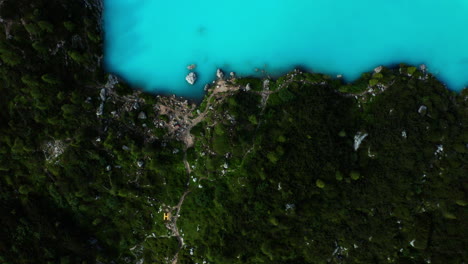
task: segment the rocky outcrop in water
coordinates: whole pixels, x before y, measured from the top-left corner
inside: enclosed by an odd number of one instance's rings
[[[191,85],[192,85],[196,82],[197,78],[196,74],[194,72],[190,72],[186,77],[187,78],[185,78],[187,82]]]

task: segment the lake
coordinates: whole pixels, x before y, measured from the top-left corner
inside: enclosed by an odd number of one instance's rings
[[[353,0],[248,0],[227,1],[201,0],[197,1],[179,0],[160,1],[156,0],[105,0],[104,11],[105,46],[105,63],[108,70],[122,77],[135,87],[157,93],[166,93],[195,98],[203,96],[203,86],[216,78],[216,68],[221,68],[227,73],[234,70],[239,76],[262,75],[262,70],[272,77],[283,74],[298,66],[311,71],[333,75],[342,74],[346,81],[353,81],[363,73],[381,65],[389,66],[403,62],[416,65],[426,64],[429,71],[440,79],[452,90],[460,90],[468,84],[468,0]],[[184,77],[190,72],[186,67],[192,64],[196,65],[197,82],[193,86],[187,83]]]

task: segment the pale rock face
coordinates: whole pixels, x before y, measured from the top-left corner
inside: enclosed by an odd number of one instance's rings
[[[195,84],[195,83],[197,79],[197,77],[195,73],[194,72],[190,72],[186,77],[187,78],[185,78],[187,82],[191,85]]]
[[[100,92],[100,99],[103,101],[107,100],[106,99],[106,92],[105,88],[102,88]]]
[[[247,83],[246,87],[245,88],[246,91],[250,91],[251,89],[250,83]]]
[[[217,69],[216,75],[218,79],[223,79],[224,78],[224,74],[222,70],[221,69]]]
[[[375,73],[380,73],[382,71],[383,67],[384,66],[378,66],[380,67],[376,67],[374,70]]]
[[[98,116],[102,116],[103,114],[104,107],[104,103],[101,103],[96,112],[97,117]]]
[[[368,135],[367,133],[362,132],[358,132],[354,137],[354,150],[356,151],[359,147],[362,142]]]

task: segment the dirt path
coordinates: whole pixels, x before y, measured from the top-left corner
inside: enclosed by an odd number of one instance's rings
[[[165,105],[159,105],[160,114],[169,114],[175,117],[175,122],[183,127],[183,131],[177,136],[184,144],[184,156],[183,161],[186,172],[187,180],[187,188],[180,198],[178,204],[172,207],[169,211],[171,214],[171,220],[165,224],[167,229],[171,231],[173,237],[176,237],[179,243],[179,247],[171,262],[173,264],[178,264],[178,257],[180,250],[182,250],[185,245],[183,238],[181,235],[177,226],[177,222],[180,216],[180,212],[185,199],[190,192],[190,178],[191,168],[189,163],[187,160],[187,150],[194,145],[194,139],[190,132],[192,128],[204,120],[208,113],[212,108],[212,99],[215,95],[217,98],[216,103],[223,101],[228,94],[227,92],[234,92],[241,88],[239,86],[235,86],[222,79],[218,79],[215,84],[215,86],[209,97],[205,99],[208,102],[205,109],[196,117],[192,119],[192,111],[185,111],[177,107],[172,108]],[[177,128],[171,132],[176,134]],[[201,180],[206,178],[201,178]]]
[[[191,168],[189,163],[187,160],[187,150],[194,145],[194,137],[190,134],[191,129],[204,120],[208,114],[213,108],[213,104],[218,104],[222,102],[233,92],[238,91],[241,87],[233,84],[232,82],[221,79],[218,79],[215,83],[212,91],[208,98],[205,99],[207,102],[206,108],[193,119],[192,114],[193,108],[188,111],[184,110],[173,103],[161,105],[157,106],[160,110],[159,114],[174,116],[172,123],[177,123],[184,130],[175,129],[172,126],[168,127],[170,132],[177,136],[178,139],[184,142],[184,156],[183,161],[186,172],[187,180],[187,188],[180,198],[178,204],[166,211],[171,213],[171,221],[166,223],[166,228],[171,231],[172,237],[176,237],[179,243],[179,247],[171,262],[173,264],[177,264],[180,250],[182,250],[185,245],[183,237],[181,235],[177,226],[177,222],[180,216],[180,212],[185,199],[190,192],[190,178]],[[249,91],[260,94],[262,98],[261,102],[262,112],[266,108],[266,104],[270,95],[278,91],[286,85],[274,91],[270,91],[268,81],[265,81],[262,91]],[[208,178],[201,177],[199,182]],[[211,100],[214,96],[217,100]]]

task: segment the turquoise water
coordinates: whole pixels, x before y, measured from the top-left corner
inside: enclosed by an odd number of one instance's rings
[[[468,84],[468,0],[247,0],[228,1],[202,0],[194,1],[184,0],[105,0],[104,16],[105,38],[105,60],[109,71],[119,74],[132,84],[146,90],[192,97],[201,97],[204,85],[214,80],[217,67],[227,72],[233,71],[242,76],[255,75],[258,68],[273,76],[282,74],[298,66],[314,71],[334,75],[342,73],[347,81],[355,79],[362,73],[380,65],[388,66],[402,62],[418,65],[423,63],[452,90],[460,90]],[[192,86],[184,80],[189,71],[186,67],[196,63],[197,83]]]

